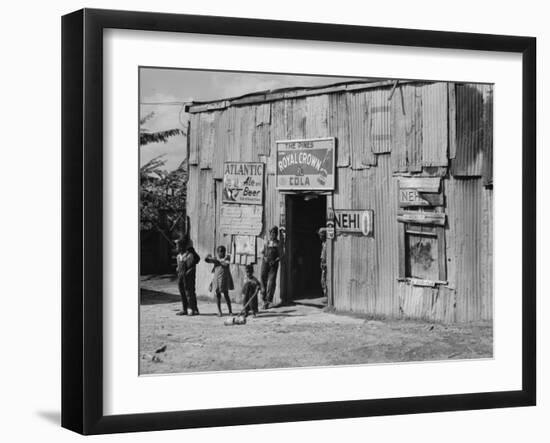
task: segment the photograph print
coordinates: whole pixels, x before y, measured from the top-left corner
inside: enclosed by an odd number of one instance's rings
[[[383,78],[358,78],[145,67],[139,67],[139,200],[140,220],[139,375],[298,368],[483,359],[493,358],[493,84]]]

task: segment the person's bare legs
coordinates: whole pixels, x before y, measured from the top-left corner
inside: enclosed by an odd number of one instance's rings
[[[224,291],[223,293],[228,309],[230,315],[232,315],[232,311],[231,300],[230,300],[228,291]],[[219,298],[218,301],[220,300]]]

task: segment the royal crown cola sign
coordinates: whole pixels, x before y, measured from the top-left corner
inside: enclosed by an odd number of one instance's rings
[[[277,159],[276,168],[277,186],[278,190],[301,191],[329,191],[334,190],[335,184],[335,138],[320,138],[318,139],[288,140],[276,142],[277,150]]]

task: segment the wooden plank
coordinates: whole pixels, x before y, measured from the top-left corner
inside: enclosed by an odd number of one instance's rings
[[[230,102],[231,106],[241,106],[246,105],[257,104],[262,103],[266,101],[266,95],[261,93],[259,94],[255,94],[240,98],[232,99]]]
[[[439,206],[443,205],[444,200],[442,193],[420,193],[415,189],[405,188],[399,189],[399,200],[398,202],[400,207],[428,207]]]
[[[429,224],[444,226],[445,224],[445,213],[424,212],[400,210],[397,217],[398,221],[406,223]]]
[[[210,103],[190,105],[187,111],[191,114],[196,114],[205,112],[209,112],[215,110],[221,110],[226,108],[230,106],[230,100],[222,100]]]
[[[415,189],[420,192],[433,193],[437,193],[440,189],[441,179],[438,177],[399,177],[399,186],[401,189],[405,188],[410,189]]]

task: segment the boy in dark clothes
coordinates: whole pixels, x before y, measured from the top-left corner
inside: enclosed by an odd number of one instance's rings
[[[259,280],[253,275],[254,271],[254,266],[250,264],[245,267],[246,273],[246,279],[242,289],[242,293],[244,297],[243,302],[244,307],[245,305],[245,317],[248,316],[250,310],[254,317],[258,314],[258,295],[260,291],[262,286]]]
[[[263,251],[263,257],[261,267],[261,273],[262,291],[264,304],[263,308],[268,309],[271,305],[276,287],[276,281],[280,257],[280,244],[278,238],[278,229],[275,225],[269,232],[270,238],[265,244]]]
[[[178,242],[177,268],[178,280],[178,287],[182,301],[182,310],[177,313],[177,315],[187,315],[187,310],[189,306],[191,309],[191,315],[198,315],[199,311],[197,306],[196,293],[196,265],[200,262],[200,257],[196,252],[192,246],[192,242],[189,239]]]

